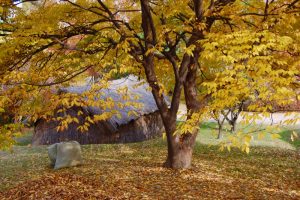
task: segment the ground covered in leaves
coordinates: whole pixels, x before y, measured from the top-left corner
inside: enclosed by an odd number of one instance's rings
[[[155,140],[134,144],[110,145],[91,145],[83,146],[84,165],[73,168],[54,171],[49,166],[46,147],[33,147],[19,146],[15,148],[13,154],[0,152],[0,199],[101,199],[300,199],[300,161],[295,151],[272,148],[263,148],[257,147],[253,148],[249,155],[234,150],[230,152],[220,152],[217,147],[198,144],[195,149],[193,168],[188,170],[169,170],[161,167],[166,155],[165,141]]]

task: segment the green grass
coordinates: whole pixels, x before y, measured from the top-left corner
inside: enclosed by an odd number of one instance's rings
[[[19,146],[26,146],[31,144],[33,135],[33,129],[26,129],[22,135],[21,137],[17,138],[16,139],[16,145]]]
[[[241,126],[237,126],[237,131],[242,131],[246,134],[250,134],[253,138],[250,145],[255,146],[272,147],[286,149],[294,150],[299,147],[300,141],[300,137],[296,138],[293,142],[291,139],[291,131],[287,130],[283,130],[275,131],[277,133],[281,136],[278,138],[273,138],[271,133],[265,132],[264,133],[262,138],[259,138],[258,135],[261,131],[257,131],[266,127],[255,125],[246,126]],[[223,139],[217,139],[217,124],[214,122],[209,122],[207,123],[203,123],[201,126],[200,132],[197,138],[197,141],[203,144],[212,145],[217,145],[226,140],[226,139],[229,136],[233,134],[228,131],[230,126],[226,123],[222,131]],[[298,135],[300,135],[298,129]]]
[[[294,140],[291,139],[292,131],[290,130],[283,131],[279,133],[281,137],[280,139],[284,141],[289,143],[298,149],[300,148],[300,129],[296,129],[298,130],[293,130],[297,133],[298,137],[294,138]]]

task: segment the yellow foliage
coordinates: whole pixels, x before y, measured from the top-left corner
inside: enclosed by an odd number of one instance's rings
[[[292,102],[291,99],[297,96],[296,92],[299,86],[295,77],[299,75],[300,65],[300,16],[297,10],[299,2],[292,5],[286,0],[269,1],[253,0],[245,2],[241,1],[228,1],[232,3],[217,4],[221,1],[202,1],[201,13],[196,13],[189,1],[156,1],[151,5],[151,26],[145,29],[153,29],[150,35],[155,38],[149,43],[142,26],[141,1],[130,0],[122,1],[104,1],[104,7],[97,1],[84,0],[59,2],[50,0],[43,4],[39,4],[33,9],[25,8],[14,8],[14,14],[10,16],[8,23],[0,21],[0,36],[9,28],[8,34],[0,37],[0,108],[1,113],[11,111],[17,116],[29,116],[32,121],[52,116],[57,108],[59,113],[64,114],[64,108],[75,106],[83,107],[88,105],[115,110],[115,106],[132,106],[141,107],[135,102],[121,104],[110,99],[95,101],[102,94],[95,91],[108,87],[108,81],[130,74],[136,74],[148,80],[144,66],[147,59],[153,60],[150,76],[154,75],[159,98],[168,93],[174,94],[175,84],[186,75],[185,70],[181,71],[182,62],[186,57],[191,58],[190,69],[197,69],[194,92],[199,100],[203,101],[203,96],[209,97],[208,104],[201,111],[192,113],[188,120],[177,127],[176,134],[192,133],[211,111],[221,111],[235,106],[244,101],[249,101],[248,110],[266,113],[274,109],[273,103],[284,106]],[[57,94],[57,89],[81,83],[91,76],[101,77],[101,81],[93,85],[91,90],[81,95]],[[85,119],[79,130],[86,131],[91,123],[118,115],[117,111],[113,111]],[[60,123],[59,130],[65,130],[70,123],[81,123],[80,120],[64,115],[56,119]],[[231,138],[233,143],[243,143],[239,147],[244,151],[249,152],[249,137],[239,140]],[[246,125],[260,117],[253,115],[245,118]],[[123,91],[119,91],[123,96],[123,100],[128,100],[125,87]],[[288,119],[287,123],[294,124],[300,119]],[[4,137],[12,140],[12,134]],[[78,116],[83,114],[80,110]],[[183,77],[178,77],[179,72]]]

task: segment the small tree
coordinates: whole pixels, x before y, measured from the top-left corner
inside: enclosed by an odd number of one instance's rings
[[[229,124],[231,128],[230,130],[233,134],[236,130],[236,126],[238,118],[241,112],[243,111],[244,101],[243,101],[239,103],[238,104],[231,108],[228,108],[228,112],[226,114],[226,111],[221,111],[221,112],[223,116]]]
[[[216,121],[218,125],[218,134],[217,139],[220,139],[222,136],[222,130],[225,122],[228,122],[231,128],[230,127],[230,132],[233,133],[236,131],[236,126],[238,118],[243,109],[244,102],[243,101],[236,106],[229,108],[224,108],[226,109],[219,111],[215,111],[217,110],[212,111],[212,116],[215,121],[216,119]]]
[[[218,132],[217,139],[221,139],[222,137],[222,132],[225,120],[224,114],[220,112],[214,111],[212,111],[212,115],[211,115],[213,119],[217,122],[218,128]],[[229,114],[229,112],[228,110],[226,114]]]

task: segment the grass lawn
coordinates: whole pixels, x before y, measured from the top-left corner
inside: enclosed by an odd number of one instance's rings
[[[253,139],[250,144],[253,148],[253,146],[272,147],[286,149],[295,150],[299,148],[300,148],[300,129],[284,130],[280,130],[275,132],[281,136],[278,138],[272,138],[271,134],[266,132],[263,137],[264,138],[258,138],[259,131],[256,131],[264,128],[263,124],[259,126],[258,125],[254,125],[248,126],[246,128],[240,125],[238,126],[237,127],[237,131],[250,132],[253,137]],[[200,143],[210,145],[217,145],[221,142],[225,140],[228,135],[232,135],[230,133],[225,130],[229,130],[229,125],[225,123],[224,129],[222,133],[223,137],[223,140],[219,140],[215,138],[217,138],[217,124],[214,122],[209,122],[208,123],[204,123],[201,127],[199,136],[197,137],[197,141]],[[293,142],[291,139],[292,130],[293,130],[298,134],[298,138],[295,138]],[[252,132],[255,131],[257,132]]]
[[[203,144],[203,137],[207,139],[209,130],[206,123],[201,130],[195,150],[193,164],[193,168],[188,170],[169,170],[161,167],[166,155],[166,141],[159,139],[139,143],[107,145],[83,145],[84,165],[77,167],[55,171],[49,168],[46,146],[33,147],[25,146],[15,146],[13,154],[0,152],[0,199],[134,199],[300,199],[300,160],[296,152],[287,148],[253,147],[249,155],[234,149],[230,152],[218,150],[218,146]],[[282,142],[289,144],[289,140],[281,139]],[[213,136],[209,139],[213,142]]]
[[[294,141],[291,140],[291,136],[292,132],[293,131],[288,130],[280,132],[280,133],[281,138],[280,139],[291,144],[293,146],[298,149],[300,148],[300,139],[299,139],[300,134],[300,130],[296,130],[295,132],[297,133],[298,137],[298,138],[294,139]]]

